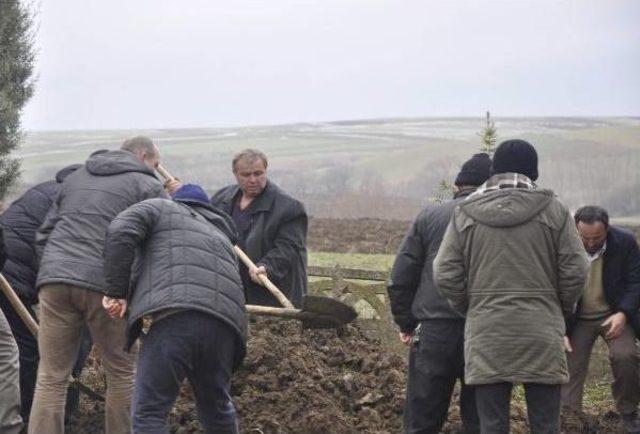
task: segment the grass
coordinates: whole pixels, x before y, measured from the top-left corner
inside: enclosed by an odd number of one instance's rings
[[[351,268],[371,270],[382,271],[388,271],[392,266],[396,255],[384,254],[371,254],[351,253],[313,252],[309,252],[309,265],[327,267],[334,267],[336,264],[343,268]]]

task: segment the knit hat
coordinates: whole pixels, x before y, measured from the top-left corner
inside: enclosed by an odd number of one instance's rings
[[[523,140],[518,139],[503,141],[494,152],[492,173],[496,174],[509,172],[521,174],[526,176],[533,181],[537,180],[538,176],[538,157],[535,148],[529,143]]]
[[[209,207],[210,203],[208,197],[204,191],[199,185],[193,184],[184,184],[175,192],[172,199],[175,201],[180,202],[188,203],[193,205],[197,205]]]
[[[474,155],[462,165],[460,172],[457,176],[454,184],[457,186],[469,185],[470,186],[478,186],[483,184],[491,175],[491,160],[488,154],[484,153],[479,153]]]

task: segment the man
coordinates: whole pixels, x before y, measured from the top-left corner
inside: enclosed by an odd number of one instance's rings
[[[456,179],[454,200],[441,204],[427,205],[417,217],[403,241],[394,263],[388,288],[392,312],[400,330],[400,341],[412,347],[410,352],[404,425],[405,433],[418,434],[439,433],[446,420],[451,397],[456,379],[461,380],[460,409],[466,433],[478,432],[479,426],[475,402],[472,390],[464,384],[463,334],[464,328],[464,317],[450,307],[447,301],[437,291],[433,282],[433,262],[454,209],[461,202],[490,177],[491,158],[485,153],[475,155],[463,165]]]
[[[91,156],[84,166],[67,177],[43,225],[36,236],[36,245],[41,261],[36,286],[39,290],[40,312],[40,330],[38,336],[40,362],[33,405],[30,418],[29,433],[36,434],[44,433],[55,434],[64,432],[64,402],[68,377],[74,364],[85,322],[98,349],[106,372],[107,386],[105,410],[106,433],[128,433],[130,428],[130,399],[132,395],[135,351],[126,354],[123,350],[125,325],[123,321],[112,321],[102,307],[102,295],[106,290],[103,267],[103,255],[104,239],[108,225],[117,214],[133,204],[149,198],[164,196],[163,187],[154,174],[154,168],[159,162],[159,151],[149,138],[135,137],[124,142],[120,150],[110,151]]]
[[[640,433],[640,422],[637,411],[640,399],[639,362],[634,330],[638,332],[638,310],[640,306],[640,250],[633,234],[616,226],[610,226],[608,214],[602,207],[586,206],[576,211],[575,222],[590,262],[589,276],[583,289],[576,313],[568,322],[567,333],[569,344],[568,360],[570,380],[562,389],[562,404],[575,411],[581,411],[584,385],[588,369],[589,360],[593,346],[599,336],[603,338],[608,346],[613,378],[612,390],[618,411],[622,416],[626,432]]]
[[[150,316],[153,322],[142,346],[136,375],[132,425],[134,433],[159,434],[170,432],[166,419],[184,378],[188,379],[194,391],[200,419],[207,434],[238,433],[234,408],[230,396],[230,381],[233,368],[238,366],[244,356],[246,337],[245,299],[233,247],[236,236],[231,219],[225,214],[210,207],[208,197],[198,185],[186,184],[176,191],[172,201],[165,199],[151,199],[135,205],[118,215],[109,226],[105,247],[105,270],[107,289],[104,306],[111,315],[121,318],[129,303],[128,328],[129,346],[140,334],[143,317]]]
[[[54,180],[43,182],[29,189],[0,215],[0,226],[4,232],[4,243],[7,259],[5,266],[2,272],[25,306],[34,318],[33,306],[37,303],[36,279],[38,271],[38,264],[35,249],[35,238],[37,229],[41,226],[65,178],[79,168],[81,164],[75,164],[64,168],[57,173]],[[0,292],[0,308],[4,313],[12,331],[19,349],[21,416],[24,422],[28,422],[35,388],[38,363],[39,358],[36,339],[5,296]],[[73,375],[78,377],[91,347],[90,335],[86,333],[87,338],[83,341]],[[77,407],[77,388],[72,388],[69,392],[67,408],[73,412]]]
[[[23,424],[20,414],[20,394],[19,371],[19,353],[17,345],[8,322],[5,317],[4,313],[0,309],[0,433],[7,434],[17,434],[21,432]],[[0,270],[5,263],[4,246],[2,242],[2,230],[0,227]]]
[[[556,434],[559,428],[560,385],[569,381],[563,343],[565,328],[564,318],[572,313],[585,281],[588,263],[571,215],[550,190],[538,189],[534,183],[538,176],[537,154],[533,146],[522,140],[508,140],[496,149],[493,161],[493,176],[455,210],[434,263],[434,274],[438,287],[456,310],[466,314],[465,337],[465,381],[474,386],[482,434],[508,433],[510,400],[513,383],[524,383],[531,433],[536,434]]]
[[[213,195],[211,201],[212,205],[228,213],[236,224],[239,236],[238,244],[257,265],[257,273],[250,272],[244,264],[239,264],[248,304],[280,306],[278,300],[265,288],[261,284],[258,274],[264,274],[277,286],[281,289],[294,305],[300,306],[303,297],[307,292],[307,263],[306,240],[308,220],[303,204],[285,193],[274,183],[267,178],[267,158],[262,152],[246,148],[233,158],[232,169],[238,184],[225,187]]]

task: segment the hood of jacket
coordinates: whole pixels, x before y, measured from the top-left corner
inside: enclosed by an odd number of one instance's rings
[[[131,172],[140,172],[155,177],[154,171],[143,163],[139,162],[134,154],[125,150],[114,150],[105,152],[92,154],[87,160],[85,165],[88,172],[97,176],[109,176]]]
[[[61,183],[62,183],[67,176],[74,172],[78,169],[82,167],[82,164],[73,164],[64,168],[57,172],[55,178],[56,182]]]
[[[555,196],[551,190],[542,189],[530,190],[514,188],[509,188],[476,195],[471,197],[460,205],[462,211],[476,221],[482,224],[492,227],[511,227],[520,225],[534,218],[549,205]]]

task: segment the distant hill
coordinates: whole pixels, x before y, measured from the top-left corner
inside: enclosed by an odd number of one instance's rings
[[[408,119],[382,119],[235,128],[95,131],[74,131],[30,132],[19,154],[23,162],[22,183],[16,194],[29,185],[51,178],[58,169],[68,164],[84,161],[92,151],[102,148],[117,148],[124,138],[137,134],[149,135],[161,146],[163,163],[184,180],[199,183],[211,191],[233,181],[230,164],[233,153],[247,147],[259,148],[268,155],[270,176],[288,191],[306,201],[310,210],[324,217],[390,217],[410,220],[425,200],[440,193],[437,187],[442,179],[453,181],[461,163],[480,148],[479,133],[485,123],[483,118],[414,118]],[[552,188],[573,209],[585,203],[605,205],[615,216],[640,216],[640,118],[495,118],[500,140],[517,137],[525,139],[536,145],[540,158],[540,186]]]

